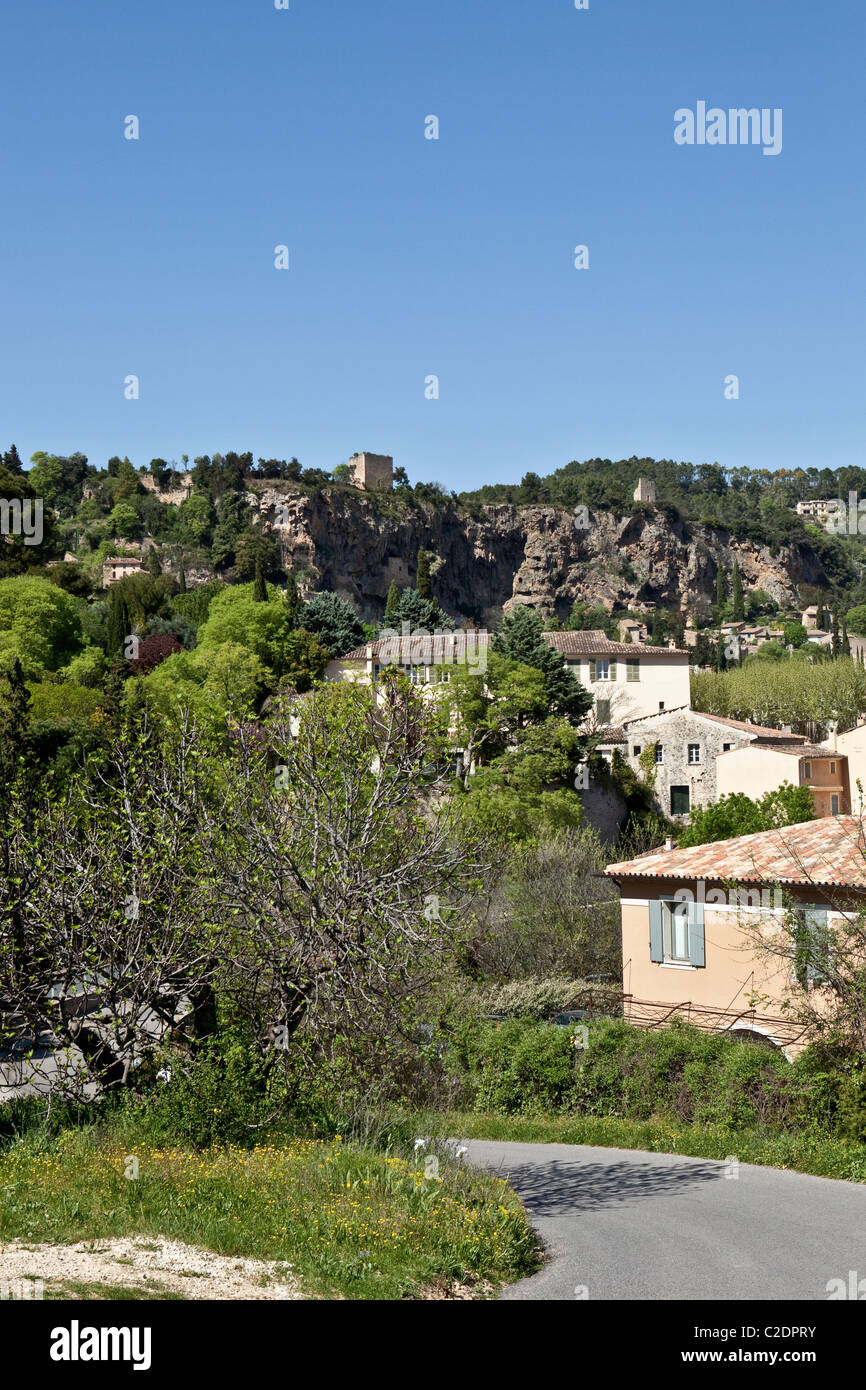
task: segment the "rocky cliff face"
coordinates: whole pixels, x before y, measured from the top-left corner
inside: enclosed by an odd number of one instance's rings
[[[546,506],[487,506],[470,515],[451,504],[407,508],[391,494],[381,499],[336,489],[310,495],[291,490],[287,485],[256,485],[248,495],[261,524],[280,537],[285,564],[301,572],[308,588],[328,588],[352,600],[365,620],[380,620],[390,584],[413,585],[418,548],[433,552],[433,590],[447,612],[489,624],[515,601],[536,608],[542,616],[566,618],[575,599],[606,608],[654,604],[688,613],[713,604],[719,564],[729,572],[736,557],[745,588],[762,588],[781,604],[797,604],[797,584],[820,582],[824,574],[819,559],[806,545],[788,546],[774,556],[768,548],[732,539],[724,530],[667,520],[660,512],[642,511],[620,518],[606,512],[573,513]]]

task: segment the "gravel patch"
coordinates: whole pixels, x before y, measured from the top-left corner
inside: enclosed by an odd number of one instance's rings
[[[43,1279],[45,1298],[51,1298],[51,1287],[67,1281],[104,1285],[108,1291],[111,1286],[142,1287],[142,1299],[148,1296],[147,1282],[194,1300],[290,1300],[304,1298],[289,1266],[282,1262],[224,1256],[176,1241],[141,1236],[85,1241],[69,1245],[29,1244],[18,1240],[0,1245],[0,1282]]]

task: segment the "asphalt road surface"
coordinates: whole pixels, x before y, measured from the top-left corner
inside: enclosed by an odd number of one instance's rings
[[[523,1300],[782,1299],[827,1301],[830,1280],[864,1281],[859,1296],[866,1299],[866,1186],[742,1164],[735,1168],[721,1162],[670,1155],[572,1145],[464,1140],[467,1160],[505,1177],[521,1197],[551,1259],[541,1272],[506,1289],[501,1298]]]

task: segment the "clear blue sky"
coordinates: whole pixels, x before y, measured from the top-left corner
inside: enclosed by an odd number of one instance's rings
[[[0,444],[67,453],[79,448],[100,466],[115,452],[141,462],[236,449],[331,468],[358,448],[390,453],[411,475],[459,489],[550,470],[575,457],[649,455],[762,467],[862,464],[864,397],[864,174],[866,3],[855,0],[595,0],[580,12],[568,0],[295,0],[282,12],[269,0],[35,0],[5,6],[1,21]],[[678,147],[672,138],[676,108],[711,105],[783,108],[783,151],[775,158],[754,147]],[[274,246],[290,246],[291,270],[274,270]],[[140,141],[122,138],[126,115],[140,116]],[[590,269],[574,270],[573,247],[589,245]],[[140,400],[124,400],[123,380],[140,376]],[[724,400],[727,374],[739,375],[740,400]],[[440,376],[440,400],[424,399],[427,374]],[[424,139],[424,118],[440,119],[439,142]]]

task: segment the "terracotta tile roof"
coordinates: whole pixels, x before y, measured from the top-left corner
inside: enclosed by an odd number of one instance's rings
[[[830,749],[813,744],[773,741],[771,748],[766,747],[770,740],[760,740],[755,744],[746,746],[757,751],[780,753],[806,759],[841,758],[847,757],[844,753],[835,753]],[[723,753],[718,755],[722,757],[727,755]]]
[[[479,653],[486,651],[490,641],[490,633],[484,630],[440,633],[385,637],[359,646],[338,659],[344,662],[363,662],[370,659],[379,664],[414,665],[452,664],[468,659],[471,663]]]
[[[566,657],[591,656],[660,658],[690,656],[688,650],[653,646],[643,644],[615,642],[608,639],[603,631],[599,630],[546,632],[542,635],[547,642]]]
[[[700,719],[708,720],[753,735],[758,743],[777,742],[792,745],[806,744],[805,736],[744,721],[730,719],[691,709],[688,704],[664,710],[657,711],[625,721],[624,727],[628,730],[635,724],[655,719],[660,719],[675,713],[689,713]]]
[[[605,873],[617,879],[649,878],[658,879],[731,881],[737,883],[755,882],[765,884],[783,883],[866,888],[866,827],[859,816],[822,817],[821,819],[693,847],[668,851],[659,850],[632,860],[606,866]]]

